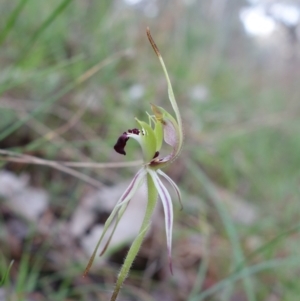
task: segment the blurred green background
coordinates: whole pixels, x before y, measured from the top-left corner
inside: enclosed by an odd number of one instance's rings
[[[134,143],[128,145],[127,157],[113,153],[113,146],[121,132],[136,126],[133,117],[146,118],[145,111],[150,111],[150,102],[170,109],[164,75],[145,34],[148,25],[165,60],[184,122],[185,136],[184,148],[179,159],[166,170],[182,190],[184,202],[183,212],[176,204],[173,243],[174,276],[170,275],[167,267],[164,228],[151,234],[141,256],[124,286],[119,300],[220,300],[241,301],[245,300],[290,301],[299,300],[300,247],[299,232],[300,161],[299,50],[299,1],[260,1],[224,0],[204,1],[182,0],[165,1],[151,0],[136,1],[56,0],[2,0],[0,6],[0,149],[56,161],[104,162],[126,162],[142,158],[139,149]],[[31,187],[41,188],[49,194],[50,202],[48,210],[54,220],[53,233],[41,234],[38,223],[33,223],[12,212],[3,193],[0,200],[0,300],[108,300],[126,250],[119,250],[101,267],[92,271],[87,279],[80,278],[89,256],[74,257],[74,249],[80,248],[80,242],[58,243],[55,236],[64,231],[59,225],[71,218],[85,194],[93,188],[83,181],[49,167],[13,162],[1,152],[1,169],[19,176],[27,173]],[[115,169],[96,169],[82,168],[78,170],[109,187],[132,177],[136,167]],[[10,222],[19,221],[28,231],[21,237]],[[51,254],[61,248],[65,259],[58,264]],[[148,266],[159,259],[162,265],[153,271]],[[159,252],[148,256],[146,248],[158,248]],[[271,6],[282,3],[281,11]],[[251,32],[251,22],[259,28]],[[7,276],[10,260],[15,260]],[[288,6],[288,13],[279,15]],[[30,206],[30,197],[25,202]],[[254,11],[254,19],[249,18]]]

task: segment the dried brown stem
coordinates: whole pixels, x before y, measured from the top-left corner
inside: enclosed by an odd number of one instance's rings
[[[158,57],[161,57],[159,50],[151,35],[149,27],[147,27],[147,34],[149,42],[150,42],[153,49]]]

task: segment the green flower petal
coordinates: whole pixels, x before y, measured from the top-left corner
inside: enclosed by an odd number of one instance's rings
[[[140,144],[142,148],[145,163],[149,163],[154,157],[155,156],[157,147],[156,146],[156,137],[154,131],[149,124],[139,120],[136,117],[136,120],[139,124],[141,128],[141,132],[139,136]]]
[[[156,139],[156,151],[158,151],[161,149],[163,140],[164,138],[164,134],[162,121],[163,117],[158,107],[153,104],[151,104],[151,108],[155,116],[154,122],[155,124],[154,131]]]

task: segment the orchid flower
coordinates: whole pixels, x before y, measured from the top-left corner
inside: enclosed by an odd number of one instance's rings
[[[113,228],[108,238],[105,246],[100,255],[104,253],[110,242],[116,228],[130,201],[136,192],[145,180],[147,181],[148,195],[148,201],[145,216],[139,233],[132,245],[129,251],[119,275],[113,295],[111,300],[116,300],[120,288],[128,273],[133,261],[137,254],[144,237],[149,227],[152,214],[156,204],[158,195],[160,197],[164,210],[166,237],[170,269],[172,273],[171,252],[172,238],[173,216],[173,207],[171,198],[167,189],[161,180],[161,177],[168,181],[175,191],[181,204],[181,197],[180,190],[172,179],[161,170],[177,158],[182,148],[183,137],[182,122],[180,114],[173,92],[170,80],[162,57],[150,33],[149,28],[147,28],[147,36],[161,64],[167,81],[168,89],[168,95],[173,109],[175,113],[175,118],[162,107],[151,104],[153,115],[148,114],[149,120],[149,124],[136,118],[138,126],[123,133],[118,139],[114,147],[115,151],[126,156],[125,148],[127,141],[131,138],[137,141],[141,145],[143,156],[143,164],[140,170],[136,174],[127,188],[119,200],[105,223],[103,232],[97,244],[94,252],[86,268],[85,275],[90,268],[95,257],[100,244],[112,223]],[[160,158],[160,151],[164,142],[171,146],[172,150],[170,154]]]

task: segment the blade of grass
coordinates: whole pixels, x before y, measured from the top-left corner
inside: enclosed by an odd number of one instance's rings
[[[47,99],[39,106],[34,110],[26,117],[16,122],[9,127],[5,130],[0,133],[0,141],[7,137],[24,124],[34,116],[36,116],[41,112],[48,108],[53,104],[59,100],[64,95],[72,90],[79,85],[86,81],[91,77],[98,72],[104,67],[119,58],[125,55],[129,54],[128,50],[124,50],[116,53],[89,69],[82,75],[78,78],[74,82],[70,83],[55,94]]]
[[[35,253],[34,258],[32,255],[32,244],[33,238],[36,232],[36,225],[32,224],[30,226],[28,235],[24,244],[23,249],[22,256],[19,262],[17,275],[15,287],[15,292],[21,295],[27,292],[33,292],[36,288],[38,284],[40,275],[41,268],[42,268],[45,257],[46,248],[48,248],[49,244],[47,241],[42,243],[39,247],[39,252]]]
[[[240,245],[238,234],[234,224],[231,218],[226,209],[223,205],[219,200],[218,194],[216,193],[216,189],[211,181],[204,173],[204,172],[189,160],[188,159],[187,165],[190,172],[195,175],[195,179],[196,179],[202,184],[205,189],[207,194],[213,202],[221,218],[230,241],[232,246],[233,254],[233,260],[234,264],[233,269],[240,265],[241,263],[245,261],[241,246]],[[252,301],[256,300],[252,280],[246,277],[243,280],[244,287],[248,300]],[[245,264],[243,264],[243,272],[247,272],[247,268]]]
[[[10,271],[14,262],[14,260],[12,260],[7,268],[4,273],[1,280],[0,281],[0,287],[3,286],[7,279]]]
[[[274,245],[291,234],[296,232],[300,230],[300,224],[297,224],[297,225],[287,230],[280,233],[276,236],[271,239],[249,254],[247,256],[244,260],[244,261],[239,264],[233,272],[234,273],[239,272],[243,267],[246,261],[250,261],[253,258],[260,253],[264,252],[266,250],[270,247]]]
[[[67,93],[69,92],[77,86],[77,81],[69,84],[63,88],[57,93],[55,94],[51,97],[47,99],[44,103],[39,106],[28,115],[28,117],[22,119],[16,122],[9,127],[5,130],[0,133],[0,141],[2,140],[19,128],[29,120],[33,116],[35,116],[41,112],[49,107]]]
[[[4,81],[6,81],[5,84],[1,84],[0,89],[0,94],[1,96],[4,92],[16,87],[20,85],[22,85],[31,80],[35,80],[37,78],[42,79],[40,78],[45,77],[52,73],[60,70],[61,69],[65,68],[82,61],[85,59],[83,55],[78,55],[66,60],[63,60],[56,65],[52,66],[48,68],[44,68],[43,70],[26,73],[23,78],[15,81],[13,81],[9,78],[9,74],[7,77]],[[12,74],[15,69],[12,69],[8,71]]]
[[[53,12],[41,25],[38,29],[32,36],[24,50],[23,49],[22,54],[17,63],[17,65],[23,62],[26,57],[33,46],[38,39],[42,34],[51,24],[67,7],[73,0],[63,0]]]
[[[201,290],[205,279],[209,264],[209,259],[207,255],[201,262],[201,263],[198,270],[197,276],[192,289],[187,300],[189,301],[193,300],[193,299]]]
[[[287,267],[291,266],[296,268],[300,263],[300,257],[291,257],[289,258],[266,261],[262,263],[256,264],[248,267],[246,271],[244,270],[233,274],[225,279],[220,281],[214,285],[197,296],[193,297],[190,301],[200,301],[217,293],[221,291],[230,285],[234,285],[238,281],[248,277],[264,271],[273,269],[277,269],[281,267]]]
[[[4,28],[3,29],[0,34],[0,46],[1,46],[12,29],[18,17],[22,11],[28,1],[29,0],[21,0],[19,3],[12,12],[9,17]]]
[[[15,291],[17,293],[23,293],[27,291],[25,287],[26,287],[26,282],[28,275],[30,272],[30,258],[28,253],[26,253],[22,256],[18,271],[18,275],[17,275]]]

